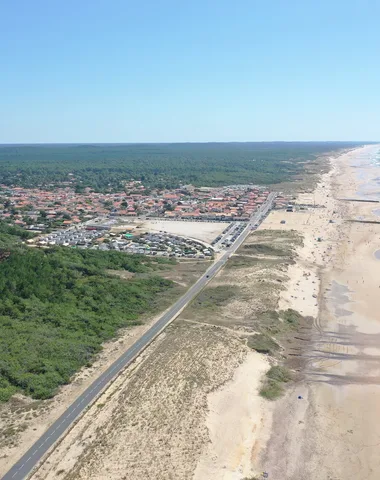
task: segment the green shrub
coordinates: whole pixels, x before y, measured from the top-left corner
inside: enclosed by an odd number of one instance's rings
[[[269,400],[274,400],[278,398],[282,395],[284,391],[283,384],[289,382],[292,378],[291,373],[287,368],[283,366],[277,365],[270,368],[266,374],[266,377],[261,388],[260,393],[261,396]]]
[[[288,324],[292,326],[296,326],[300,323],[303,318],[303,317],[300,313],[293,309],[288,309],[280,312],[280,317]]]
[[[283,366],[277,365],[276,366],[272,366],[267,373],[266,376],[271,379],[278,382],[282,382],[286,383],[290,381],[292,377],[289,369]]]
[[[17,388],[13,386],[9,385],[8,387],[0,387],[0,402],[5,402],[9,400],[17,391]]]
[[[221,285],[214,287],[208,287],[201,292],[194,300],[191,304],[192,308],[201,309],[214,309],[221,306],[226,305],[235,297],[238,290],[236,286],[232,285]]]
[[[267,380],[266,380],[262,387],[260,391],[260,395],[265,398],[269,400],[274,400],[278,398],[282,395],[284,390],[282,384],[279,382],[274,381],[274,380],[269,379]]]
[[[268,335],[260,333],[262,334],[258,334],[248,337],[248,346],[253,349],[260,353],[267,354],[273,354],[280,348],[278,344]]]

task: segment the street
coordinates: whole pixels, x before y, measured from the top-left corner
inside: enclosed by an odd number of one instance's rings
[[[68,428],[120,372],[136,358],[179,314],[186,305],[195,298],[198,294],[226,263],[231,255],[237,250],[251,232],[252,226],[259,224],[272,207],[276,194],[271,192],[265,202],[251,218],[246,227],[233,244],[224,253],[174,305],[144,334],[82,393],[52,425],[2,478],[6,480],[20,480],[25,478],[39,462],[46,453],[65,432]]]

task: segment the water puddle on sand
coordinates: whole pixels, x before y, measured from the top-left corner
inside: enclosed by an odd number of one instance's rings
[[[343,307],[351,301],[349,297],[350,290],[347,286],[340,284],[334,280],[331,284],[331,288],[329,296],[330,304],[333,310],[336,317],[348,316],[352,314],[352,312]]]
[[[380,250],[378,250],[374,252],[374,255],[377,260],[380,260]]]
[[[376,209],[372,211],[373,214],[377,216],[380,216],[380,209]]]

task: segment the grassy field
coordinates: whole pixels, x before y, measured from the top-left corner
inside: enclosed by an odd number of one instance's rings
[[[204,290],[180,316],[182,320],[214,325],[234,331],[247,346],[258,352],[272,357],[275,362],[280,364],[270,369],[262,385],[261,395],[268,399],[276,399],[284,390],[284,385],[290,381],[289,371],[281,365],[286,357],[286,350],[284,346],[290,339],[292,345],[298,330],[309,323],[300,313],[294,310],[278,310],[279,297],[287,280],[287,269],[295,260],[296,248],[302,244],[302,238],[294,231],[259,230],[249,236],[247,240],[231,258],[224,269]]]
[[[181,318],[186,318],[205,321],[212,324],[234,326],[248,332],[256,332],[265,335],[273,335],[277,329],[289,329],[289,322],[284,322],[277,311],[278,296],[287,278],[286,274],[287,266],[294,261],[295,248],[301,244],[301,240],[294,231],[270,231],[263,230],[251,234],[246,241],[232,257],[223,270],[182,313]]]

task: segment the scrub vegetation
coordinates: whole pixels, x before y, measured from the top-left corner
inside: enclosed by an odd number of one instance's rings
[[[277,365],[271,367],[267,373],[260,392],[261,396],[269,400],[274,400],[281,396],[284,390],[283,385],[291,380],[292,378],[291,372],[284,366]]]
[[[57,248],[44,250],[29,248],[21,245],[3,251],[0,268],[0,401],[7,401],[14,393],[19,392],[37,399],[44,399],[53,396],[59,386],[69,382],[73,374],[83,366],[91,363],[96,353],[100,351],[103,342],[115,336],[119,328],[141,323],[141,316],[160,307],[162,294],[172,287],[174,283],[157,275],[161,268],[167,269],[173,262],[167,259],[159,259],[121,253]],[[136,274],[131,278],[124,280],[109,274],[106,270],[131,272]],[[0,234],[0,238],[11,235],[17,241],[17,235]],[[12,231],[17,234],[22,232]]]

